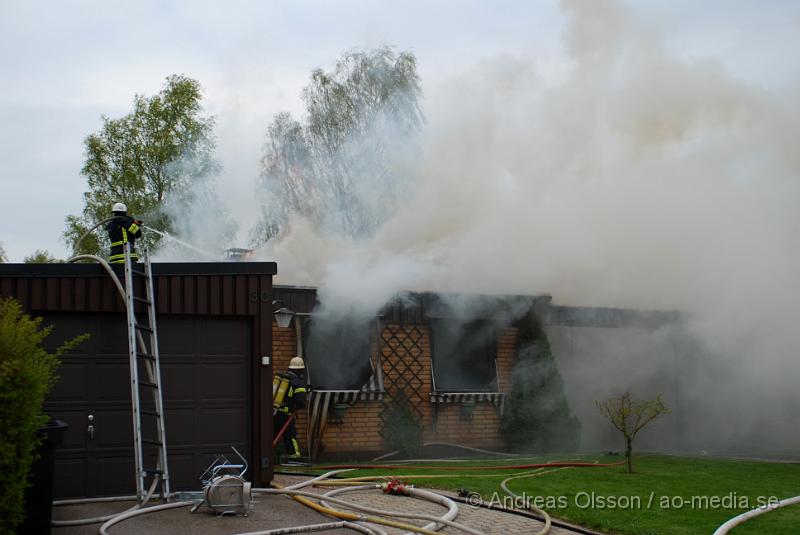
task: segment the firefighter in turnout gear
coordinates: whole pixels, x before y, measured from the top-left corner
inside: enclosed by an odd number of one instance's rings
[[[135,263],[138,259],[138,255],[135,251],[135,240],[141,236],[141,228],[143,224],[141,220],[136,220],[127,214],[127,208],[125,204],[121,203],[117,203],[113,205],[112,210],[114,217],[106,226],[107,231],[111,242],[111,247],[109,259],[109,263],[124,263],[124,245],[129,242],[131,246],[131,261]]]
[[[274,433],[278,433],[293,413],[305,408],[307,389],[304,376],[305,372],[305,365],[302,357],[295,357],[291,359],[287,373],[281,375],[281,379],[288,379],[289,383],[286,389],[281,403],[276,409],[273,420]],[[294,420],[291,420],[282,437],[285,451],[289,458],[298,458],[302,456],[297,438],[297,432]]]

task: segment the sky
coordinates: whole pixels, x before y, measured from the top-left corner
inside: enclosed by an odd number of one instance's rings
[[[13,263],[41,248],[61,257],[69,256],[61,240],[66,215],[80,213],[86,182],[79,172],[84,161],[83,140],[101,127],[101,116],[117,117],[129,112],[134,94],[153,95],[170,74],[181,73],[199,80],[203,86],[205,112],[216,117],[217,156],[225,169],[219,179],[225,203],[241,225],[240,245],[246,245],[247,227],[255,221],[256,205],[254,194],[264,133],[273,114],[286,110],[301,113],[300,93],[314,67],[330,68],[343,50],[389,45],[416,53],[427,102],[436,102],[437,91],[464,72],[471,71],[484,60],[504,56],[536,59],[539,75],[557,80],[570,68],[563,42],[565,17],[557,1],[360,2],[356,1],[206,2],[0,1],[0,215],[0,242]],[[668,1],[628,0],[629,11],[660,36],[672,55],[688,62],[712,59],[720,63],[729,77],[755,88],[788,90],[800,77],[800,4],[789,1]]]

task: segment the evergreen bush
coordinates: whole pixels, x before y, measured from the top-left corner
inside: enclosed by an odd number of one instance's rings
[[[563,452],[576,450],[579,446],[581,425],[579,420],[571,413],[564,389],[563,381],[553,356],[547,336],[532,307],[514,326],[518,328],[519,335],[517,352],[513,369],[511,390],[506,401],[501,428],[509,450],[519,452]]]
[[[423,441],[422,426],[419,418],[410,401],[404,393],[400,392],[389,398],[385,403],[380,414],[381,427],[380,431],[385,447],[391,451],[396,451],[403,456],[417,456],[421,450]]]
[[[81,336],[67,342],[52,354],[44,350],[41,344],[52,328],[41,328],[41,318],[32,319],[23,313],[19,304],[12,299],[0,300],[0,534],[13,534],[16,527],[24,518],[24,492],[27,485],[27,477],[38,444],[37,429],[47,423],[48,419],[42,409],[45,397],[55,380],[55,371],[58,364],[58,356],[84,340],[88,335]]]

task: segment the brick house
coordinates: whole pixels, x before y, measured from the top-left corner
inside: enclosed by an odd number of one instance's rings
[[[316,302],[316,289],[276,285],[273,295],[297,314],[289,328],[281,328],[273,321],[273,370],[285,371],[291,358],[300,355],[306,358],[313,390],[307,409],[298,414],[297,429],[302,448],[313,456],[325,458],[374,457],[387,450],[381,435],[381,412],[388,400],[402,393],[418,417],[422,427],[424,442],[453,443],[485,449],[502,450],[506,446],[499,428],[505,399],[511,387],[510,380],[517,344],[517,330],[510,326],[512,319],[506,298],[492,298],[484,311],[466,320],[461,317],[449,317],[440,296],[432,294],[413,294],[389,304],[374,318],[374,330],[363,357],[372,370],[368,382],[343,388],[318,387],[314,367],[319,357],[306,349],[308,324],[313,325],[313,312]],[[473,345],[469,366],[453,360],[453,353],[463,350],[458,340],[446,344],[444,331],[448,324],[458,324],[471,331],[475,331],[475,321],[490,324],[487,335]],[[528,306],[547,307],[550,296],[507,298],[513,301],[525,300]],[[462,376],[465,368],[473,369],[471,376]]]
[[[683,412],[679,393],[674,390],[676,374],[674,363],[690,357],[685,347],[686,335],[680,328],[680,314],[675,312],[552,305],[550,296],[448,296],[469,312],[441,306],[441,294],[409,294],[386,305],[374,319],[369,345],[362,351],[372,370],[368,380],[345,388],[318,388],[314,372],[316,355],[307,348],[307,330],[317,304],[316,288],[276,285],[273,294],[297,314],[289,328],[280,328],[273,322],[273,368],[277,373],[286,369],[290,359],[298,354],[306,358],[313,390],[308,408],[298,414],[298,438],[304,450],[316,458],[373,458],[387,450],[381,435],[381,412],[390,397],[402,392],[412,405],[421,423],[424,442],[451,443],[492,450],[505,450],[505,441],[499,429],[518,346],[518,331],[510,324],[533,306],[547,333],[559,368],[564,378],[568,402],[583,423],[582,449],[605,448],[615,445],[613,432],[597,414],[594,400],[606,397],[620,385],[616,380],[586,382],[586,371],[608,378],[602,367],[612,360],[627,366],[610,374],[614,377],[630,377],[630,367],[640,367],[663,368],[657,384],[650,384],[651,390],[665,392],[674,403],[676,419],[660,426],[677,426]],[[460,334],[464,339],[483,322],[491,324],[487,336],[478,342],[478,355],[466,363],[452,357],[465,348],[441,343],[441,326],[455,323],[464,327]],[[476,369],[472,376],[462,377],[464,369]],[[335,355],[325,355],[326,359],[335,360]]]

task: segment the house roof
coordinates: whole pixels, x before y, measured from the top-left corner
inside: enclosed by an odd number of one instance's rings
[[[274,262],[173,262],[168,263],[152,262],[153,275],[276,275],[278,265]],[[59,263],[45,264],[3,263],[0,266],[0,277],[85,277],[106,276],[105,270],[97,263]],[[116,269],[122,272],[122,264],[111,264]]]
[[[388,323],[422,323],[434,318],[461,317],[466,309],[471,310],[468,314],[471,319],[503,320],[516,319],[532,307],[537,311],[545,325],[618,328],[627,326],[645,328],[653,328],[666,324],[680,321],[684,313],[667,310],[647,310],[607,307],[589,307],[554,305],[549,294],[527,295],[499,295],[420,292],[407,292],[400,294],[377,312]],[[310,315],[317,305],[317,288],[308,286],[274,285],[273,298],[282,300],[287,308],[302,315]],[[458,311],[458,304],[464,307]]]

